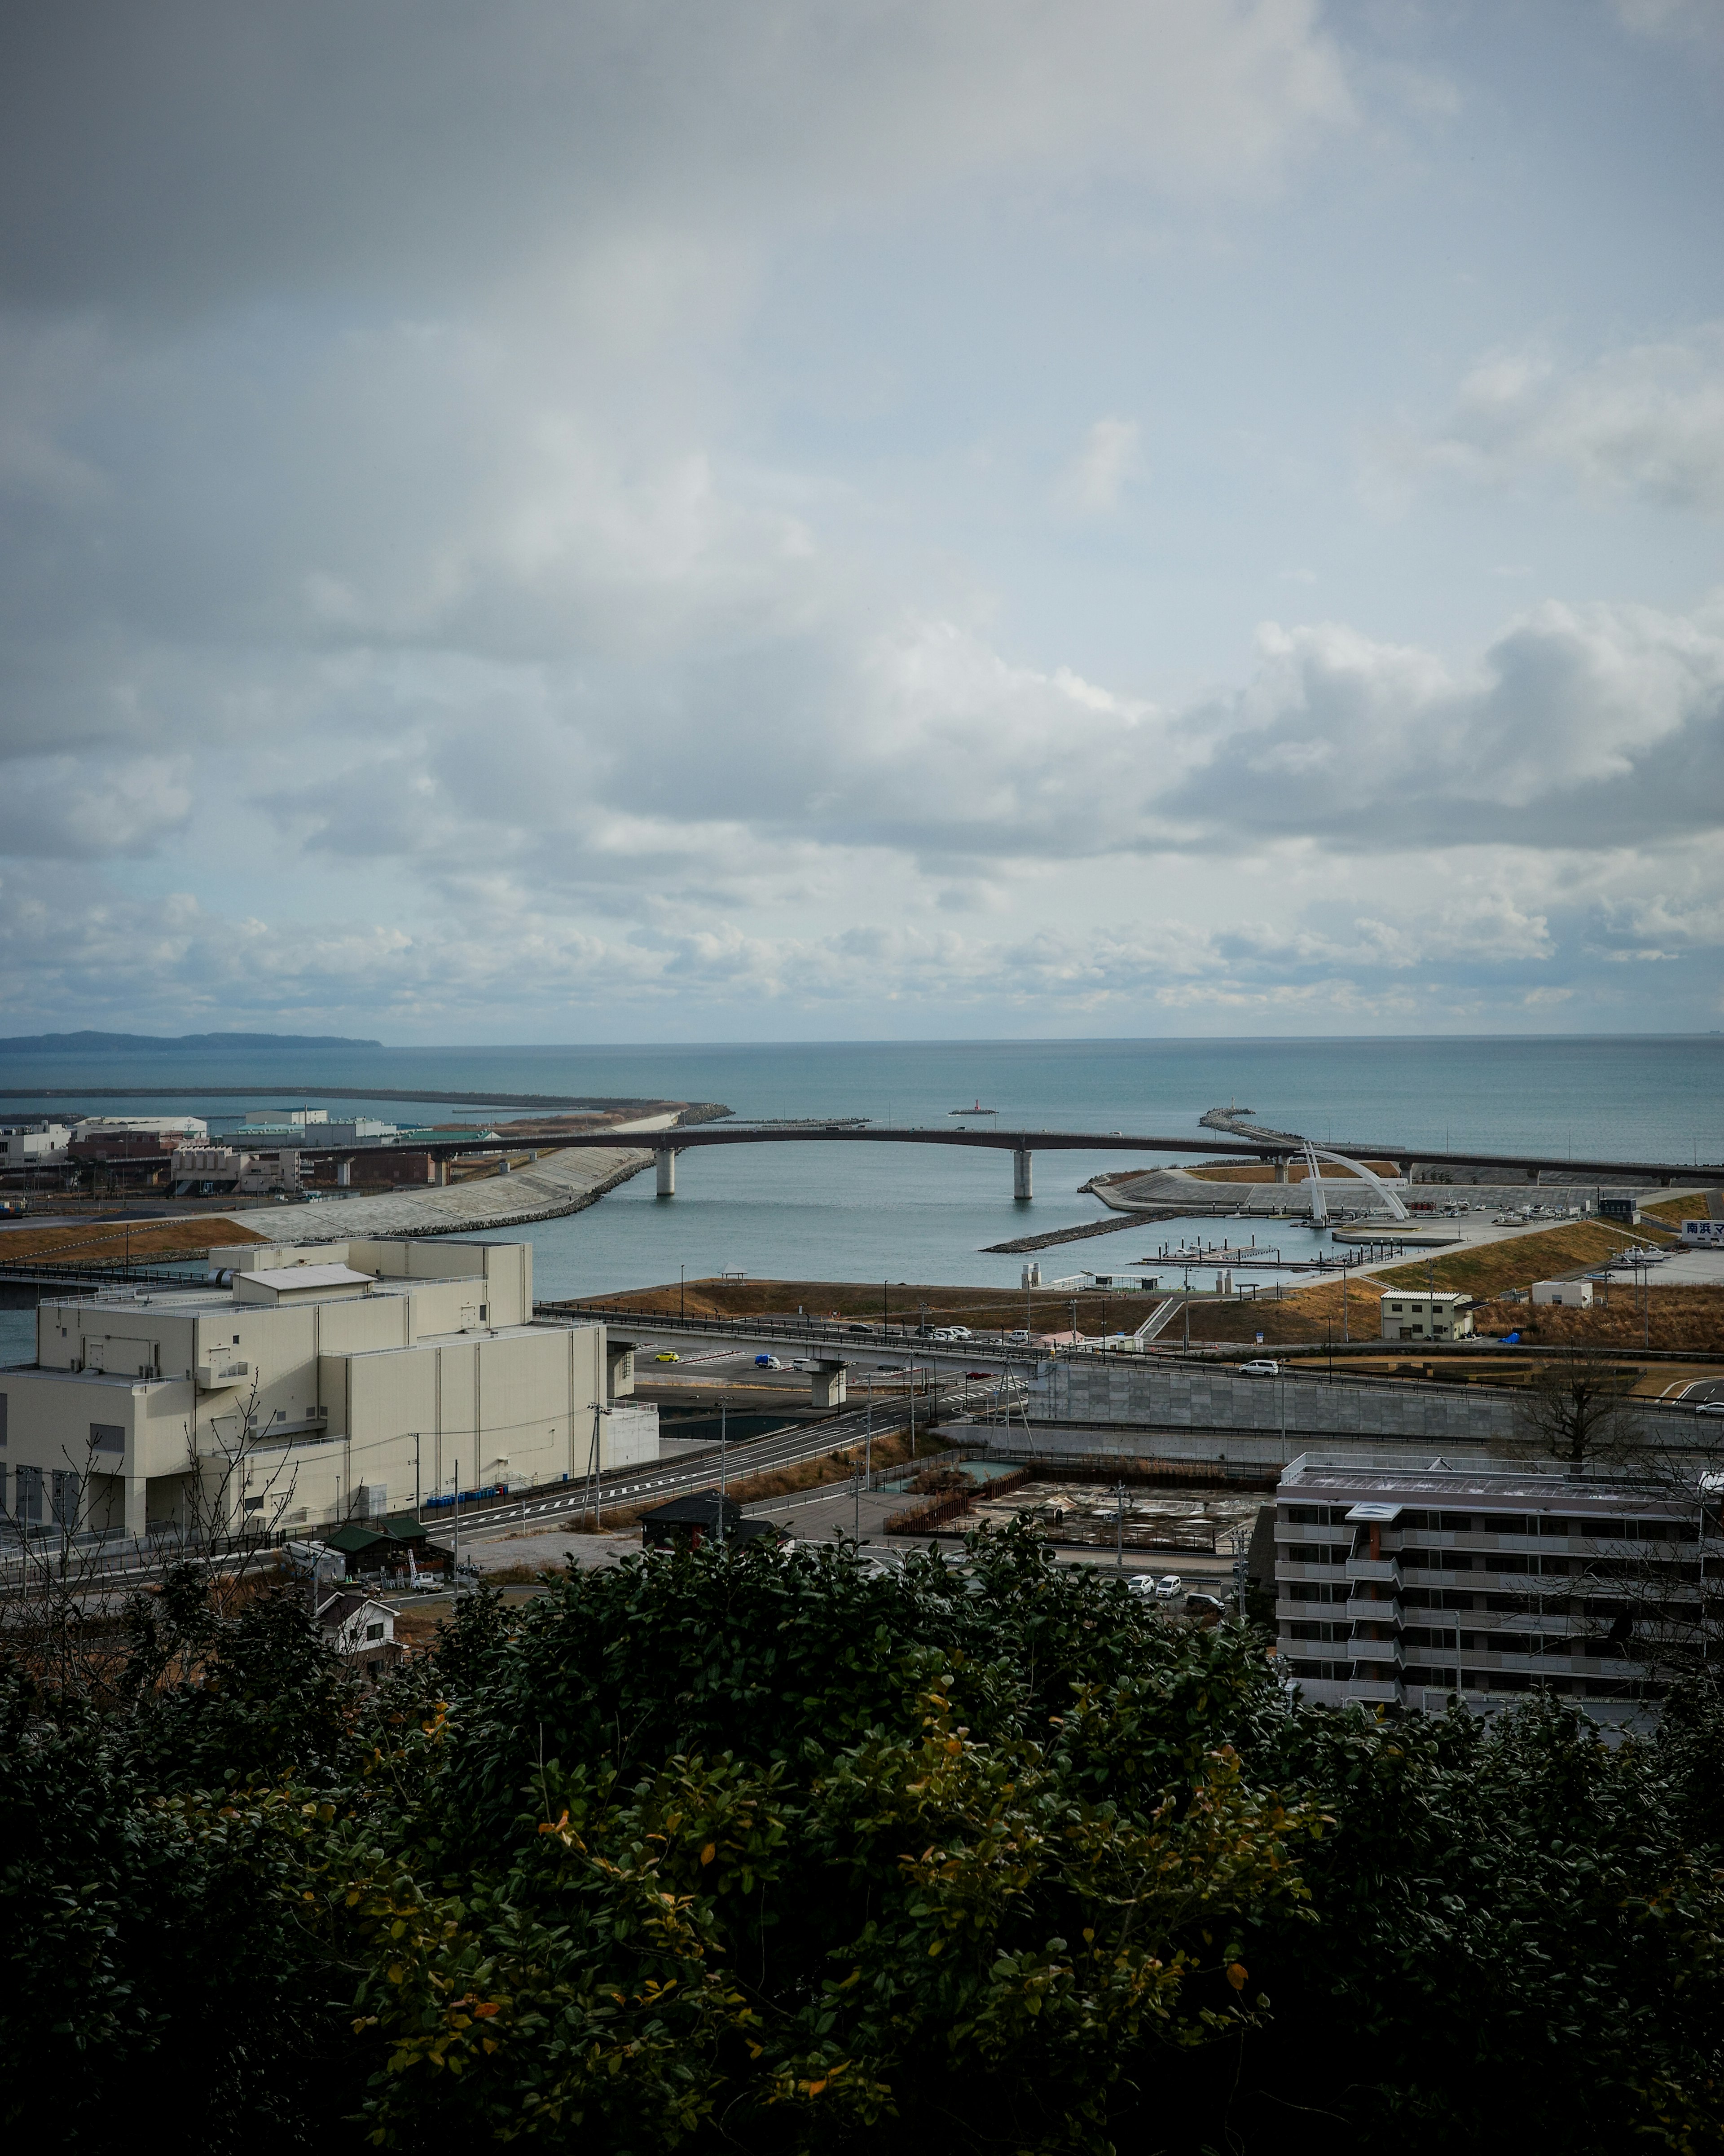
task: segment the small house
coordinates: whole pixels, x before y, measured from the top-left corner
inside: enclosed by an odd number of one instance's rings
[[[1593,1304],[1594,1282],[1589,1279],[1548,1281],[1534,1283],[1531,1290],[1531,1301],[1535,1306],[1588,1308]]]
[[[1383,1340],[1455,1340],[1472,1336],[1473,1322],[1471,1298],[1456,1291],[1385,1292],[1380,1304],[1381,1336]]]
[[[387,1604],[358,1590],[344,1589],[327,1599],[317,1610],[317,1625],[338,1655],[357,1661],[367,1677],[375,1681],[403,1651],[395,1640],[395,1614]]]
[[[779,1540],[782,1532],[771,1522],[747,1517],[738,1504],[711,1490],[680,1496],[641,1516],[643,1546],[648,1548],[696,1548],[721,1542],[737,1545],[762,1539]]]

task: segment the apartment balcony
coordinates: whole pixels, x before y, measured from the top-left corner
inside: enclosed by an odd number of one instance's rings
[[[1348,1582],[1374,1583],[1398,1589],[1401,1582],[1401,1574],[1398,1559],[1392,1556],[1374,1558],[1365,1557],[1350,1557],[1346,1562],[1345,1576]]]
[[[1396,1679],[1404,1666],[1404,1655],[1399,1639],[1373,1639],[1356,1635],[1349,1644],[1356,1676],[1364,1673],[1375,1678]]]
[[[1385,1674],[1363,1672],[1356,1662],[1354,1676],[1349,1682],[1332,1687],[1344,1703],[1400,1705],[1404,1703],[1404,1687],[1398,1680]]]
[[[1342,1606],[1342,1614],[1353,1624],[1390,1625],[1398,1625],[1402,1620],[1401,1605],[1398,1598],[1373,1599],[1354,1594]]]

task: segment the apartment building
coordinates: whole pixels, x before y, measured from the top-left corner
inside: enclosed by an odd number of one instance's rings
[[[1471,1298],[1455,1291],[1384,1291],[1380,1306],[1381,1337],[1388,1341],[1448,1340],[1472,1337],[1473,1328]]]
[[[631,1357],[608,1348],[604,1326],[533,1324],[531,1247],[525,1243],[458,1243],[440,1240],[218,1249],[208,1288],[124,1288],[42,1302],[34,1363],[0,1370],[0,1502],[14,1524],[140,1533],[194,1522],[231,1532],[246,1523],[305,1530],[405,1507],[458,1489],[525,1486],[587,1472],[596,1435],[601,1468],[658,1457],[657,1410],[626,1404],[598,1414],[633,1388]]]
[[[1285,1469],[1276,1493],[1275,1567],[1279,1660],[1312,1700],[1439,1711],[1457,1688],[1475,1705],[1543,1687],[1573,1697],[1603,1720],[1632,1719],[1639,1704],[1660,1696],[1659,1645],[1698,1635],[1703,1566],[1724,1562],[1715,1491],[1684,1493],[1669,1481],[1589,1475],[1581,1478],[1510,1462],[1376,1466],[1357,1456],[1306,1454]]]

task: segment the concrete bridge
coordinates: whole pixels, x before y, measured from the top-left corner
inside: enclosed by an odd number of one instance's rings
[[[1013,1163],[1013,1197],[1023,1202],[1033,1198],[1032,1160],[1036,1152],[1070,1151],[1209,1156],[1229,1160],[1268,1163],[1283,1182],[1289,1165],[1304,1158],[1305,1147],[1198,1133],[1175,1137],[1131,1133],[940,1127],[881,1127],[852,1124],[761,1126],[726,1122],[654,1134],[658,1195],[675,1196],[676,1154],[714,1146],[777,1143],[942,1145],[1011,1152]],[[1575,1159],[1564,1156],[1444,1151],[1439,1154],[1400,1142],[1349,1142],[1319,1149],[1330,1161],[1393,1160],[1405,1176],[1417,1160],[1499,1170],[1501,1180],[1535,1180],[1544,1169],[1598,1182],[1650,1179],[1661,1184],[1724,1183],[1724,1164],[1696,1167],[1662,1162]],[[557,1149],[618,1144],[614,1134],[558,1135]],[[464,1141],[433,1151],[495,1150],[496,1140],[484,1146]]]

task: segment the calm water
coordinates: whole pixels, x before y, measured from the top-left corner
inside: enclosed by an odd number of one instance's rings
[[[880,1124],[949,1126],[947,1110],[979,1097],[1012,1127],[1195,1135],[1203,1111],[1232,1100],[1265,1121],[1317,1138],[1403,1143],[1429,1153],[1455,1147],[1716,1161],[1724,1158],[1724,1037],[1603,1039],[965,1043],[352,1050],[179,1060],[172,1056],[0,1061],[0,1086],[186,1084],[177,1100],[89,1101],[90,1110],[233,1113],[242,1106],[291,1106],[296,1084],[669,1097],[724,1102],[742,1116],[868,1116]],[[1100,1216],[1102,1208],[1075,1188],[1096,1172],[1142,1159],[1103,1151],[1038,1155],[1033,1205],[1013,1204],[1009,1155],[958,1148],[798,1145],[721,1148],[682,1156],[675,1199],[658,1201],[648,1174],[582,1214],[532,1229],[540,1294],[576,1294],[716,1273],[730,1266],[772,1277],[1016,1285],[1022,1260],[978,1255],[985,1244]],[[1170,1231],[1162,1224],[1044,1253],[1044,1276],[1152,1255]],[[416,1122],[435,1111],[420,1106],[354,1101],[357,1110]],[[208,1098],[198,1085],[256,1085],[248,1102]],[[1306,1235],[1257,1226],[1291,1255]],[[0,1121],[27,1104],[0,1101]]]

